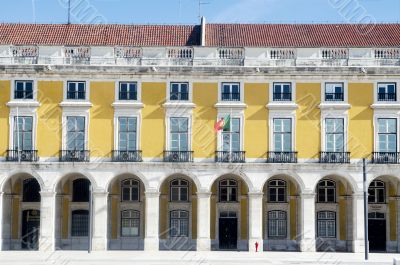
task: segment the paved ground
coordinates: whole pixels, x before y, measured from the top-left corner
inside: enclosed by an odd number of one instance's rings
[[[230,264],[234,265],[247,264],[316,264],[320,265],[359,264],[393,264],[393,258],[400,259],[400,254],[370,254],[370,260],[365,263],[363,254],[345,253],[309,253],[287,252],[269,252],[259,253],[237,252],[161,252],[119,251],[97,252],[90,253],[73,251],[59,251],[51,253],[15,251],[9,252],[0,252],[0,264],[16,264],[37,265],[41,264],[50,265],[54,264],[59,265],[98,265],[136,264],[143,265],[201,265],[215,265]]]

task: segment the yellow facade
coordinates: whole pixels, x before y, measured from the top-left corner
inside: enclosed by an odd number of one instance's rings
[[[6,105],[8,101],[9,103],[10,98],[11,88],[11,81],[0,81],[0,128],[2,128],[2,130],[0,140],[0,155],[4,156],[6,151],[9,147],[9,115],[10,111],[8,107]]]

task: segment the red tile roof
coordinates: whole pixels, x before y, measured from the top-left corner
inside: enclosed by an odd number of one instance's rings
[[[233,47],[400,47],[400,24],[357,25],[353,24],[206,24],[206,46]],[[201,33],[201,26],[183,25],[96,25],[74,24],[69,25],[63,24],[0,24],[0,45],[47,45],[118,46],[185,46],[200,45]]]

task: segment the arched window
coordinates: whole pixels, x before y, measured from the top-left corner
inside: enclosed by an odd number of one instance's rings
[[[180,236],[184,237],[188,237],[189,235],[189,212],[187,211],[179,210],[175,210],[170,212],[170,236],[173,237],[180,237]]]
[[[287,234],[287,214],[285,211],[275,210],[273,211],[269,211],[268,214],[268,237],[271,238],[286,238]]]
[[[121,200],[124,201],[139,201],[140,195],[140,186],[139,181],[138,181],[134,179],[126,179],[128,180],[123,180],[121,183]]]
[[[189,201],[189,194],[188,196],[189,189],[189,185],[188,181],[181,179],[175,179],[170,182],[170,201],[175,202],[185,202]]]
[[[121,212],[121,236],[124,237],[135,237],[139,236],[140,232],[140,212],[135,210],[125,210]]]
[[[71,236],[76,237],[84,237],[88,236],[89,226],[89,211],[87,210],[74,210],[73,212],[72,210],[71,227]]]
[[[219,183],[219,201],[222,202],[235,202],[237,201],[237,197],[238,187],[237,181],[231,179],[227,179],[225,180],[221,180]]]
[[[336,213],[332,211],[321,211],[317,213],[317,226],[318,232],[317,230],[318,237],[323,238],[335,238],[336,236]]]
[[[385,203],[385,184],[383,181],[375,180],[373,181],[372,181],[368,189],[368,202],[371,203]]]
[[[325,203],[334,203],[336,200],[336,184],[334,181],[330,180],[321,180],[318,184],[318,191],[317,189],[318,195],[318,202]]]
[[[23,180],[23,201],[26,202],[40,202],[40,186],[36,179],[34,178],[30,178]]]
[[[90,192],[89,190],[90,182],[89,180],[84,178],[80,178],[73,181],[72,186],[73,184],[73,189],[72,198],[73,202],[89,202],[89,196]]]
[[[286,202],[286,182],[282,180],[270,180],[268,183],[268,201],[271,202]]]

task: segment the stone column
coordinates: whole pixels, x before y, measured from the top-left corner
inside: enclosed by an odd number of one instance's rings
[[[248,193],[249,201],[249,252],[255,252],[256,250],[255,245],[257,241],[258,245],[258,252],[263,252],[263,233],[262,229],[263,225],[262,223],[263,217],[262,219],[262,214],[263,192],[258,192],[256,193]]]
[[[0,192],[0,218],[1,216],[0,223],[0,251],[3,250],[4,250],[3,243],[3,237],[4,233],[3,228],[4,230],[3,224],[5,220],[4,219],[3,209],[4,207],[4,193],[2,192]]]
[[[144,250],[147,251],[159,251],[159,201],[160,193],[155,191],[146,191],[145,194],[145,227]]]
[[[92,221],[93,227],[92,250],[96,251],[107,250],[107,231],[108,215],[107,210],[108,192],[100,191],[94,191],[93,194],[93,223]]]
[[[198,210],[197,217],[197,251],[210,251],[211,249],[210,228],[211,230],[210,221],[210,202],[211,192],[197,192],[197,212]]]
[[[11,246],[11,226],[12,206],[11,204],[12,200],[12,195],[3,193],[0,193],[0,226],[0,250],[9,250]]]
[[[353,197],[353,236],[352,251],[358,253],[364,252],[365,250],[365,241],[364,224],[364,201],[363,194],[361,193],[359,194],[354,194]]]
[[[316,252],[316,228],[315,215],[316,217],[315,208],[315,193],[302,193],[300,197],[301,203],[301,230],[300,251],[305,252]]]
[[[52,191],[40,191],[41,198],[40,217],[40,226],[39,249],[41,251],[55,251],[55,220],[56,198],[56,193]]]

